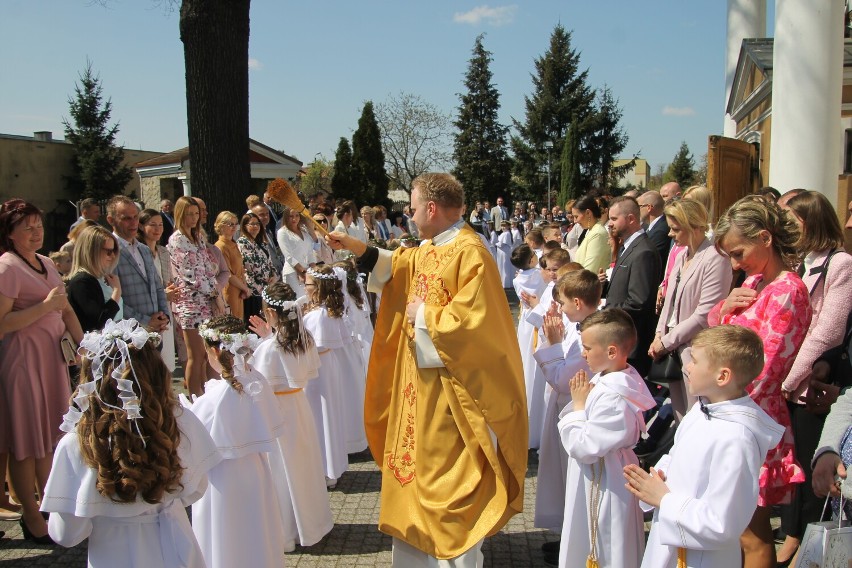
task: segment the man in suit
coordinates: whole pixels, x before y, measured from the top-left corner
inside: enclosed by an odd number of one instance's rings
[[[159,242],[162,246],[166,246],[171,235],[174,231],[173,203],[167,199],[162,199],[160,206],[160,213],[163,220],[163,227],[164,229]]]
[[[90,220],[97,223],[100,217],[101,211],[100,206],[96,200],[91,198],[88,198],[81,201],[79,206],[80,212],[80,217],[70,226],[69,231],[73,230],[76,226],[85,221]]]
[[[659,254],[661,263],[661,271],[665,269],[671,247],[671,239],[669,235],[669,227],[664,214],[665,201],[658,191],[649,191],[636,198],[640,209],[640,222],[648,238]]]
[[[637,344],[627,361],[643,376],[647,375],[651,361],[647,353],[655,334],[656,322],[655,307],[657,290],[661,281],[660,257],[642,230],[640,224],[639,205],[635,199],[627,197],[617,197],[611,204],[609,210],[609,226],[610,232],[616,241],[621,243],[616,261],[605,288],[606,308],[621,308],[628,312],[632,317],[637,330]]]
[[[276,231],[281,228],[282,220],[278,216],[275,211],[273,206],[274,202],[271,197],[271,194],[266,190],[263,195],[263,201],[266,206],[270,216],[270,220],[271,226]]]
[[[496,199],[496,206],[491,209],[490,214],[492,220],[494,224],[495,231],[501,232],[502,222],[509,220],[508,211],[504,204],[504,198],[501,196]]]
[[[149,248],[136,239],[139,220],[139,210],[135,203],[122,194],[110,199],[107,205],[107,220],[112,228],[121,249],[115,273],[119,278],[122,290],[124,317],[135,319],[151,331],[161,332],[168,326],[170,318],[167,300],[162,283],[154,265],[154,261]]]

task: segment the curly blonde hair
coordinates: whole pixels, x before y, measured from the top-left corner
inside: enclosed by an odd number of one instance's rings
[[[97,389],[100,399],[91,395],[88,409],[83,412],[77,427],[80,449],[84,462],[98,473],[96,487],[100,494],[116,502],[134,502],[139,495],[147,503],[160,503],[165,492],[172,493],[183,487],[181,481],[183,470],[178,454],[181,435],[175,417],[177,403],[172,390],[171,376],[154,344],[149,341],[139,350],[129,346],[129,360],[121,378],[132,379],[135,370],[134,391],[140,401],[141,416],[134,425],[123,409],[114,380],[109,378],[120,358],[114,361],[107,358],[103,364],[103,378],[98,381]],[[80,382],[84,383],[93,381],[92,362],[83,357]],[[119,408],[110,408],[105,403]]]
[[[800,232],[796,223],[776,204],[758,195],[748,195],[731,205],[720,217],[715,228],[714,238],[716,249],[720,250],[725,237],[731,229],[737,229],[745,239],[755,241],[759,239],[761,231],[766,231],[771,235],[773,249],[787,268],[792,268],[799,260],[799,254],[797,248]]]

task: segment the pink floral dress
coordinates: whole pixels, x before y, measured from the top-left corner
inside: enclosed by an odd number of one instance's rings
[[[219,299],[219,293],[215,283],[219,268],[216,260],[206,246],[206,240],[201,234],[197,245],[179,231],[175,231],[169,239],[167,247],[170,254],[171,269],[173,280],[180,292],[180,297],[174,305],[174,314],[183,329],[196,329],[198,325],[213,316],[213,307]]]
[[[768,284],[758,295],[754,303],[748,307],[719,317],[724,300],[715,306],[708,315],[708,325],[731,324],[740,325],[754,330],[763,340],[765,360],[763,371],[746,389],[754,401],[777,422],[786,428],[780,444],[768,452],[766,460],[760,470],[758,505],[763,507],[790,502],[795,488],[793,484],[805,482],[804,472],[794,458],[794,444],[789,413],[781,391],[782,383],[789,372],[810,325],[812,314],[808,290],[796,273],[787,272]],[[743,284],[744,288],[756,289],[763,277],[760,273],[747,278]]]

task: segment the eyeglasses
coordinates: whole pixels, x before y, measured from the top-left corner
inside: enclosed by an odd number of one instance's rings
[[[232,222],[226,222],[222,223],[222,226],[227,227],[235,227],[236,225],[236,223]]]
[[[103,247],[101,250],[109,256],[113,256],[117,254],[118,249],[116,247],[108,248]]]
[[[327,219],[323,218],[314,218],[314,220],[318,222],[323,224],[327,224],[328,223]]]
[[[262,226],[258,223],[247,223],[246,226],[249,227],[259,227]]]

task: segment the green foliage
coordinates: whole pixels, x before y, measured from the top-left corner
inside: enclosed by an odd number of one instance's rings
[[[449,137],[450,117],[433,104],[427,102],[417,95],[402,92],[375,106],[375,112],[381,133],[382,146],[386,161],[386,166],[392,187],[410,192],[411,180],[428,171],[446,171],[449,160]]]
[[[334,165],[334,173],[331,180],[331,189],[335,196],[347,198],[354,195],[355,189],[353,177],[354,177],[352,158],[352,152],[347,138],[341,137],[335,156]]]
[[[299,183],[299,189],[306,195],[314,195],[319,191],[323,191],[327,193],[331,191],[334,169],[333,164],[320,157],[312,162],[307,168],[306,173],[301,179]]]
[[[507,149],[508,128],[498,122],[498,112],[500,107],[499,93],[494,85],[490,69],[491,53],[483,47],[483,34],[476,38],[464,83],[467,92],[459,95],[461,103],[454,123],[457,129],[453,153],[456,163],[454,174],[464,186],[467,200],[471,203],[484,200],[495,201],[497,196],[507,193],[511,174],[511,163]]]
[[[663,183],[667,183],[671,181],[675,181],[684,189],[690,186],[695,178],[695,166],[693,157],[689,150],[687,143],[683,140],[679,149],[668,168],[663,178]]]
[[[119,130],[118,122],[110,127],[109,123],[112,109],[111,100],[103,101],[102,88],[99,77],[94,74],[91,61],[87,61],[87,66],[75,88],[75,95],[68,100],[71,121],[63,118],[66,139],[74,146],[73,175],[65,179],[67,187],[76,198],[90,197],[102,199],[124,192],[125,187],[132,178],[132,172],[129,167],[123,165],[124,155],[122,147],[115,145],[115,138]]]
[[[588,167],[588,175],[600,188],[609,189],[622,177],[635,167],[636,154],[629,162],[613,168],[614,161],[618,159],[628,142],[628,137],[619,124],[622,116],[622,112],[618,105],[618,100],[614,98],[609,88],[605,85],[599,92],[596,101],[596,110],[591,119],[591,134],[588,141],[588,146],[590,161]]]
[[[556,203],[562,207],[571,199],[576,199],[584,193],[582,183],[579,158],[579,128],[573,124],[569,129],[564,143],[560,163],[561,182],[559,194]]]
[[[585,140],[591,133],[591,124],[588,119],[594,112],[594,92],[587,84],[588,70],[580,71],[580,57],[578,52],[571,47],[571,33],[567,31],[558,23],[551,36],[549,48],[543,56],[534,61],[535,71],[532,76],[534,91],[531,97],[525,97],[525,122],[513,121],[518,134],[511,139],[514,156],[514,172],[531,193],[542,195],[546,181],[541,174],[547,160],[546,141],[553,141],[553,154],[561,155],[564,138],[571,123],[576,121],[579,131],[579,152],[581,165],[590,163],[585,151]],[[561,169],[556,169],[555,185],[561,187]]]
[[[380,129],[375,117],[372,101],[366,101],[356,131],[353,135],[352,147],[353,151],[353,170],[355,182],[353,198],[358,206],[382,204],[388,207],[390,203],[388,197],[388,177],[385,170],[385,157],[382,149]]]

